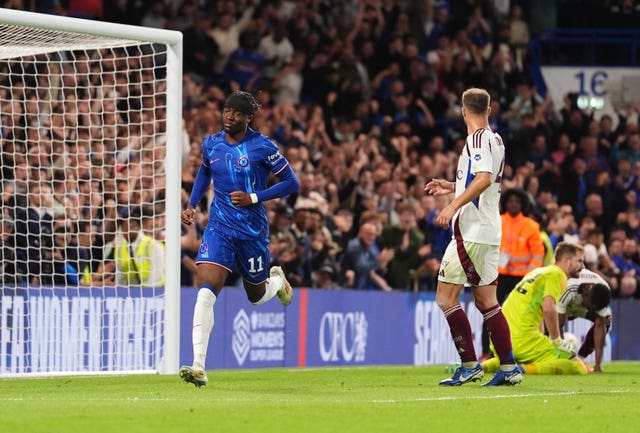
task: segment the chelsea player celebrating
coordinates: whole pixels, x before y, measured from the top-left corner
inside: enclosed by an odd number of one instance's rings
[[[196,260],[198,293],[194,309],[192,337],[194,361],[192,366],[183,366],[180,370],[180,376],[185,382],[192,383],[198,387],[207,384],[205,361],[209,339],[214,323],[214,304],[229,274],[236,268],[242,276],[244,287],[250,302],[255,305],[262,304],[276,295],[283,305],[290,305],[293,293],[292,288],[280,267],[272,267],[269,272],[269,218],[263,201],[286,196],[298,190],[299,182],[293,170],[274,142],[267,137],[251,129],[249,124],[260,107],[252,95],[246,92],[235,91],[226,100],[223,111],[223,130],[204,139],[202,146],[203,161],[196,177],[188,205],[182,213],[182,221],[189,225],[195,221],[195,208],[213,181],[214,198],[210,208],[209,219]],[[267,188],[267,182],[270,172],[278,177],[280,181]]]

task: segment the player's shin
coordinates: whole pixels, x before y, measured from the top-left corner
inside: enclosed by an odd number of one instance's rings
[[[193,368],[205,370],[205,361],[210,335],[214,325],[214,305],[216,301],[216,297],[211,288],[207,286],[201,286],[198,293],[194,310],[192,334],[193,352],[194,357]]]
[[[453,340],[461,359],[462,364],[466,367],[472,367],[477,364],[477,360],[473,343],[473,338],[471,328],[468,319],[461,306],[457,304],[443,312],[448,323]]]
[[[281,280],[277,278],[271,277],[265,282],[265,291],[262,297],[256,301],[249,299],[253,305],[260,305],[266,302],[274,297],[280,288]]]
[[[483,315],[491,341],[500,360],[501,368],[507,370],[511,370],[515,366],[515,362],[513,354],[509,326],[505,318],[499,305],[495,305],[487,310],[481,311]]]

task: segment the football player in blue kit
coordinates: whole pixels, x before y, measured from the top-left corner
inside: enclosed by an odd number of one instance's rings
[[[214,304],[229,274],[234,270],[240,271],[249,302],[257,306],[276,296],[284,306],[291,303],[293,292],[281,268],[276,266],[270,268],[269,239],[269,217],[263,201],[284,197],[298,190],[300,182],[286,159],[272,140],[248,126],[260,107],[251,93],[236,90],[226,99],[222,115],[224,129],[205,138],[202,144],[202,163],[195,180],[188,205],[182,212],[182,221],[189,226],[194,222],[197,206],[212,182],[214,195],[210,210],[208,222],[196,260],[198,293],[193,315],[192,341],[194,358],[192,366],[181,366],[180,376],[185,382],[192,383],[198,387],[207,384],[205,361],[209,339],[214,323]],[[270,173],[274,174],[280,181],[268,186]]]

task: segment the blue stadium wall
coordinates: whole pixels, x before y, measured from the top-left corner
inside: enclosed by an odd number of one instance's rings
[[[256,308],[249,303],[242,288],[227,288],[220,294],[215,307],[215,324],[208,351],[207,368],[222,369],[281,367],[371,365],[413,365],[446,364],[459,361],[446,322],[436,304],[433,293],[376,292],[340,290],[297,289],[293,304],[285,308],[275,299]],[[163,361],[164,300],[155,290],[116,288],[0,288],[0,375],[26,373],[143,370],[156,369]],[[640,360],[640,300],[615,300],[612,305],[614,313],[613,329],[607,338],[604,360]],[[192,363],[191,342],[192,312],[198,290],[186,287],[181,289],[180,364]],[[482,316],[475,307],[469,293],[462,293],[462,303],[470,318],[477,350],[480,354]],[[590,325],[586,320],[577,319],[570,322],[568,330],[581,339]]]
[[[208,351],[207,368],[222,369],[274,367],[335,366],[354,365],[420,365],[453,363],[459,359],[452,343],[447,325],[432,293],[337,291],[297,289],[293,303],[288,307],[282,307],[275,299],[256,308],[248,302],[242,289],[223,289],[215,305],[215,325]],[[640,330],[639,300],[613,300],[614,321],[604,355],[605,360],[640,360]],[[181,299],[181,364],[190,364],[192,360],[191,339],[191,318],[197,290],[184,288]],[[471,320],[476,348],[480,354],[482,316],[474,306],[470,293],[462,293],[462,303]],[[569,322],[568,329],[582,339],[591,323],[580,319]]]

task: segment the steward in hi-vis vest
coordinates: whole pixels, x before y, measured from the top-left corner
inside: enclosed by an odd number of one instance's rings
[[[504,211],[501,215],[502,227],[502,238],[500,247],[499,274],[507,276],[517,277],[510,286],[509,291],[527,273],[543,265],[545,250],[539,224],[533,219],[527,216],[529,205],[528,197],[524,191],[516,189],[506,190],[502,197],[502,202]]]
[[[159,287],[165,284],[165,253],[163,243],[144,233],[141,229],[140,217],[136,217],[136,212],[132,211],[129,215],[118,220],[119,235],[116,239],[114,251],[114,259],[116,267],[116,284],[121,285],[137,285],[145,287]]]

